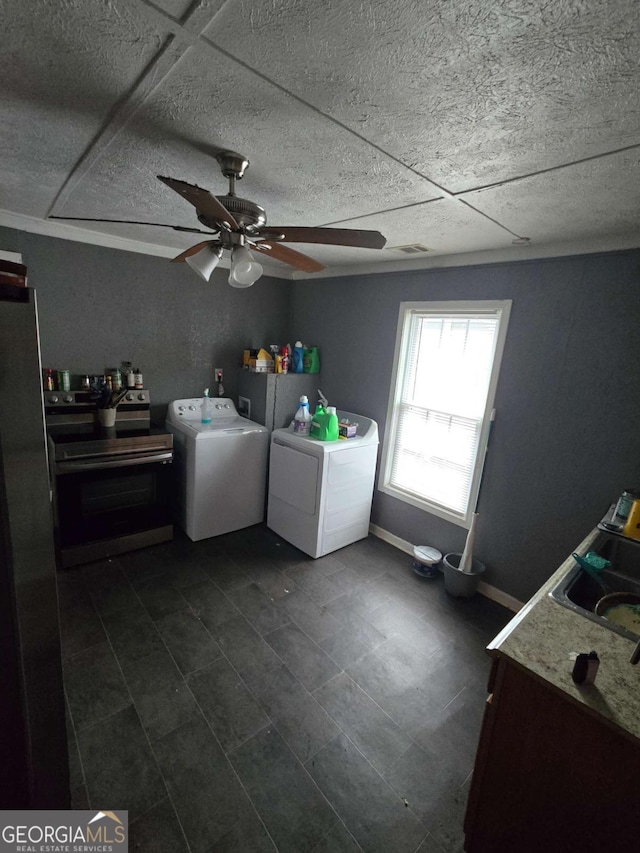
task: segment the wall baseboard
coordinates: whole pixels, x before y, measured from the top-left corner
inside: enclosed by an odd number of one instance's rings
[[[480,581],[478,585],[478,592],[488,598],[516,613],[523,607],[523,603],[507,593],[487,583]],[[414,545],[405,540],[370,522],[369,529],[372,534],[402,551],[413,556]]]

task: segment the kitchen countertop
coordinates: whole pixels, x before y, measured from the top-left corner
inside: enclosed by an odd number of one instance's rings
[[[491,656],[503,656],[536,676],[594,714],[622,729],[624,733],[640,740],[640,665],[633,666],[628,662],[635,644],[630,640],[568,609],[549,597],[549,592],[576,564],[570,555],[558,569],[486,648]],[[576,652],[598,652],[600,664],[594,685],[577,686],[571,676]],[[584,555],[600,532],[596,527],[574,551]]]

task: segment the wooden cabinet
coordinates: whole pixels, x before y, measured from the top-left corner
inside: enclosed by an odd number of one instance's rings
[[[640,850],[640,815],[638,786],[640,781],[640,743],[630,735],[500,654],[495,660],[490,681],[491,694],[487,702],[465,821],[465,852],[470,853],[574,853],[621,853]],[[597,691],[597,683],[584,689]]]

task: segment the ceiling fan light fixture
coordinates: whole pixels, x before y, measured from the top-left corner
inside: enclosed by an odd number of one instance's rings
[[[261,264],[254,260],[246,246],[237,246],[232,249],[230,273],[228,281],[230,285],[237,288],[244,288],[253,285],[258,278],[263,274],[263,268]]]
[[[186,258],[185,261],[202,279],[208,282],[214,269],[216,268],[221,258],[223,250],[221,246],[217,246],[214,244],[206,247],[199,252]]]

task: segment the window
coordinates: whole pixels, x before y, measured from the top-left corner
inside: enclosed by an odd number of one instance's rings
[[[488,302],[401,303],[393,375],[383,454],[380,489],[384,492],[463,526],[469,526],[477,498],[492,414],[493,404],[510,309],[510,301]]]

